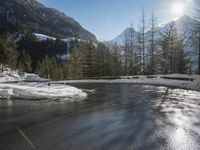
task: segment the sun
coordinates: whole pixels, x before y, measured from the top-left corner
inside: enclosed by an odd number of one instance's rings
[[[186,6],[184,5],[187,5],[183,2],[176,2],[172,4],[171,11],[174,18],[176,19],[184,15],[185,13]]]

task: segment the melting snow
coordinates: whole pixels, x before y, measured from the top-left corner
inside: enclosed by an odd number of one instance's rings
[[[16,99],[37,100],[63,100],[70,101],[81,100],[87,97],[87,93],[80,89],[71,86],[65,85],[64,84],[60,85],[53,84],[49,87],[47,84],[47,82],[43,83],[38,83],[41,81],[46,81],[46,79],[41,79],[38,75],[26,73],[20,76],[17,71],[12,71],[8,68],[5,68],[5,71],[2,73],[0,73],[0,99],[5,99],[5,98],[9,99],[12,98]],[[27,81],[30,83],[24,82],[22,81]],[[16,82],[17,83],[12,83],[12,82]],[[31,82],[34,81],[36,82]]]
[[[82,90],[71,86],[65,85],[51,85],[50,87],[45,83],[36,84],[34,83],[36,85],[25,83],[21,84],[0,84],[0,98],[12,98],[17,99],[36,100],[60,100],[73,101],[83,99],[87,97],[87,93],[86,93]]]

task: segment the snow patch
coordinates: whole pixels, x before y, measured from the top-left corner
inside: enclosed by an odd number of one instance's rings
[[[0,84],[0,98],[22,99],[29,100],[60,100],[71,101],[82,100],[86,98],[87,97],[87,93],[82,90],[71,86],[65,85],[51,85],[50,87],[46,84],[48,83],[43,83],[37,84],[33,86],[33,83],[27,84],[29,83],[25,83],[21,84]]]
[[[32,81],[45,80],[45,79],[39,77],[38,75],[30,73],[23,73],[20,75],[18,70],[12,70],[9,68],[4,68],[4,70],[1,74],[0,72],[0,84],[1,82],[5,82],[20,81],[24,81],[24,80],[28,81]]]
[[[42,41],[51,40],[55,41],[57,39],[54,37],[49,36],[42,34],[38,33],[34,33],[34,34],[37,39],[37,40]]]

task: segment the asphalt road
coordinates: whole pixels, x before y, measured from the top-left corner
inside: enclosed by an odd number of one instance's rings
[[[96,89],[95,93],[89,95],[87,100],[73,103],[40,101],[26,101],[18,100],[14,101],[0,100],[0,150],[27,150],[31,149],[46,150],[76,150],[85,149],[96,150],[100,149],[104,150],[117,149],[122,150],[129,149],[154,150],[158,149],[187,150],[200,150],[200,93],[186,90],[170,89],[163,87],[146,86],[126,84],[80,84],[75,86],[87,89]]]

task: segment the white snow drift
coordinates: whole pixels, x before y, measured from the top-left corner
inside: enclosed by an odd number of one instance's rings
[[[46,82],[42,83],[39,83],[48,80],[46,79],[40,78],[38,75],[26,73],[22,73],[24,74],[20,76],[17,70],[11,71],[11,69],[9,68],[4,68],[4,70],[0,75],[0,99],[6,99],[4,98],[11,99],[16,99],[37,100],[47,100],[45,99],[52,100],[65,100],[70,101],[81,100],[87,97],[87,93],[83,92],[83,90],[70,86],[62,84],[59,85],[53,84],[49,87]]]
[[[24,73],[20,75],[18,70],[12,70],[9,68],[4,68],[4,70],[1,74],[0,72],[0,83],[4,82],[17,81],[21,81],[26,80],[31,81],[46,80],[44,79],[39,77],[38,75],[29,73]]]
[[[50,87],[46,84],[48,83],[39,83],[41,84],[35,83],[23,83],[19,84],[0,84],[0,98],[4,99],[5,98],[12,99],[17,99],[36,100],[60,100],[73,101],[83,99],[87,97],[87,93],[86,93],[82,90],[71,86],[65,85],[51,85]]]

